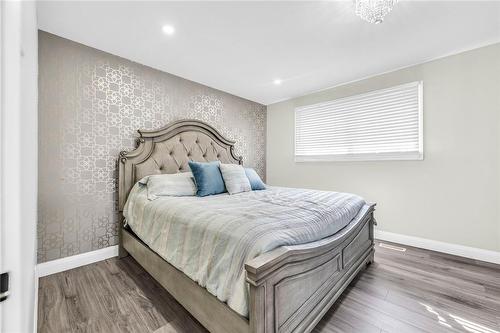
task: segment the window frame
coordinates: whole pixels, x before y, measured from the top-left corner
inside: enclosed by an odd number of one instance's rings
[[[420,161],[424,160],[423,104],[423,81],[412,81],[412,82],[396,85],[381,89],[373,90],[366,92],[312,104],[298,106],[294,108],[294,156],[295,162],[321,162],[344,161]],[[407,86],[414,86],[417,85],[418,101],[418,144],[419,148],[418,152],[395,152],[373,153],[338,154],[316,155],[297,155],[297,112],[300,108],[315,106],[321,107],[323,105],[336,101],[340,102],[354,97],[361,98],[368,95]]]

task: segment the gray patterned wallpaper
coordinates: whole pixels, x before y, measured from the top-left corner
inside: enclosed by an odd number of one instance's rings
[[[174,120],[189,118],[202,120],[212,125],[229,138],[236,141],[236,153],[243,156],[245,165],[253,167],[263,176],[265,171],[265,153],[266,107],[262,105],[126,60],[41,31],[39,35],[39,210],[38,233],[38,262],[43,262],[102,248],[117,244],[118,218],[116,199],[116,160],[120,150],[133,148],[137,129],[156,129]]]

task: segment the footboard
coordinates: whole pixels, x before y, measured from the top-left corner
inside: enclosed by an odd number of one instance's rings
[[[373,235],[373,226],[375,222],[373,217],[374,205],[364,207],[363,219],[351,224],[335,235],[313,243],[295,246],[282,247],[258,257],[246,264],[247,277],[250,287],[250,302],[249,315],[250,333],[267,333],[310,332],[361,269],[367,264],[373,261],[374,248]]]

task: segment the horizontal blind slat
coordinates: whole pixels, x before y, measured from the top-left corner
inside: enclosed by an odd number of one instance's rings
[[[409,89],[395,90],[387,92],[380,92],[380,94],[363,97],[363,95],[360,95],[343,98],[327,102],[315,104],[307,106],[298,107],[297,109],[298,111],[314,109],[313,110],[321,109],[323,107],[333,105],[341,105],[364,101],[369,102],[379,99],[387,99],[396,98],[400,96],[404,96],[413,95],[414,91],[417,87],[413,87]]]
[[[418,117],[411,115],[404,117],[399,117],[395,119],[390,117],[386,118],[385,116],[382,120],[377,119],[375,120],[370,119],[361,121],[358,123],[336,123],[327,128],[325,128],[324,124],[316,124],[308,126],[304,126],[297,128],[297,132],[312,133],[333,133],[336,131],[341,131],[351,129],[356,129],[360,131],[367,128],[378,128],[389,127],[394,124],[398,125],[401,124],[411,124],[418,125]]]
[[[337,113],[335,109],[331,109],[327,112],[315,114],[301,115],[297,115],[296,118],[305,121],[309,120],[322,119],[328,119],[333,118],[338,119],[342,119],[361,116],[375,116],[381,113],[393,111],[405,111],[409,112],[414,111],[418,108],[418,103],[413,101],[411,102],[404,102],[391,104],[387,104],[379,107],[367,107],[366,109],[354,108],[349,108],[343,109],[342,108],[343,112],[338,112]],[[369,109],[369,112],[365,111]]]
[[[397,144],[416,145],[414,142],[414,138],[418,136],[415,136],[411,138],[395,138],[387,140],[380,140],[374,141],[361,139],[356,142],[356,144],[352,144],[344,141],[335,142],[335,145],[328,143],[323,143],[319,144],[315,143],[313,144],[303,143],[297,146],[297,149],[304,149],[308,148],[311,149],[316,148],[321,149],[333,148],[342,146],[343,147],[358,147],[370,145],[371,146],[395,145]]]
[[[311,115],[315,116],[319,114],[328,113],[332,111],[338,111],[339,114],[346,113],[350,110],[355,110],[364,111],[380,107],[398,104],[405,103],[413,103],[418,104],[418,100],[413,96],[410,98],[406,97],[394,98],[396,99],[380,100],[375,102],[367,103],[347,103],[343,105],[330,105],[315,109],[298,111],[297,115],[304,117]]]
[[[381,146],[379,147],[371,146],[355,148],[349,147],[338,147],[334,149],[317,149],[299,150],[295,151],[299,154],[310,154],[314,155],[327,154],[332,154],[342,152],[355,152],[359,153],[368,152],[375,152],[390,151],[394,152],[407,151],[413,151],[418,152],[418,147],[406,145],[393,145],[389,146]]]

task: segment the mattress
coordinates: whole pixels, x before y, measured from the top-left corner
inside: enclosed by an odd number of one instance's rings
[[[137,183],[129,195],[124,211],[126,223],[137,236],[155,252],[231,308],[242,316],[248,316],[248,288],[245,278],[244,263],[258,256],[281,246],[309,243],[333,235],[361,215],[367,204],[362,198],[354,194],[289,188],[271,187],[265,190],[246,192],[233,195],[225,194],[203,197],[161,197],[153,201],[147,198],[147,186]]]

